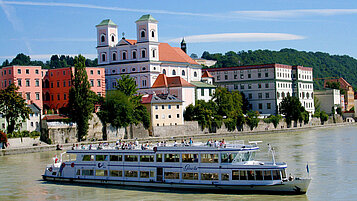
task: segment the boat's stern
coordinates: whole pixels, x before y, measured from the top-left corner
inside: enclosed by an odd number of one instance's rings
[[[57,163],[48,165],[47,166],[43,175],[42,176],[44,180],[49,180],[49,178],[54,178],[58,176],[58,173],[60,169],[60,164],[55,164]]]

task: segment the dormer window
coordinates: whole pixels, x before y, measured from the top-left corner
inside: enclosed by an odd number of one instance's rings
[[[144,38],[145,36],[145,30],[142,30],[141,33],[141,38]]]
[[[105,42],[105,34],[102,34],[101,37],[101,41],[102,43]]]
[[[197,72],[194,72],[194,77],[197,77]]]

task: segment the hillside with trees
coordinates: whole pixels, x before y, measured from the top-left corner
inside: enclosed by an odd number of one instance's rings
[[[357,90],[357,61],[355,58],[345,55],[341,56],[337,55],[331,55],[327,53],[319,52],[312,52],[300,51],[293,49],[282,49],[279,51],[264,50],[246,51],[242,51],[236,52],[230,51],[224,54],[218,53],[211,54],[206,51],[202,54],[202,58],[210,60],[215,60],[218,62],[210,68],[221,67],[227,67],[249,65],[269,64],[274,63],[293,65],[300,65],[308,67],[313,67],[313,74],[314,78],[337,77],[342,77],[352,85]],[[314,89],[323,89],[323,80],[318,80],[314,82]]]

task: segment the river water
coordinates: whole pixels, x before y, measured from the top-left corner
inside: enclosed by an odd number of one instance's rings
[[[184,191],[121,187],[111,186],[58,184],[42,181],[41,177],[47,164],[52,162],[52,157],[61,152],[45,152],[28,154],[4,156],[0,158],[0,200],[122,200],[147,200],[151,201],[158,200],[231,200],[321,200],[357,200],[357,126],[346,126],[342,127],[315,129],[293,132],[246,136],[237,137],[234,139],[245,140],[261,140],[264,142],[260,144],[261,151],[257,153],[256,159],[267,161],[272,159],[268,153],[267,143],[272,144],[276,151],[276,160],[282,162],[288,162],[288,172],[303,177],[307,177],[306,164],[309,163],[310,176],[312,180],[310,187],[306,195],[272,195],[246,194],[242,195],[199,193]],[[235,138],[225,138],[226,141],[232,140]]]

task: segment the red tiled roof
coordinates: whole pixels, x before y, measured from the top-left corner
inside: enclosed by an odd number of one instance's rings
[[[171,46],[167,43],[159,43],[159,59],[160,61],[179,62],[188,63],[198,65],[200,65],[195,61],[182,50],[181,48],[177,47],[173,47]],[[137,40],[125,39],[128,42],[132,45],[135,45],[137,42]]]
[[[195,87],[195,86],[191,84],[179,76],[172,77],[168,77],[164,74],[160,74],[155,81],[152,87],[153,88],[160,88],[177,87]]]
[[[146,104],[151,103],[151,100],[153,95],[151,94],[147,94],[149,95],[144,95],[142,98],[141,102],[142,104]]]
[[[205,70],[202,76],[202,78],[207,77],[212,78],[213,76],[206,70]]]
[[[63,115],[47,115],[42,119],[45,120],[49,121],[54,120],[60,120],[67,119],[69,118]]]
[[[326,87],[327,82],[339,82],[341,87],[341,88],[346,89],[349,87],[353,87],[343,78],[341,77],[338,79],[326,79],[324,82],[324,86]]]

